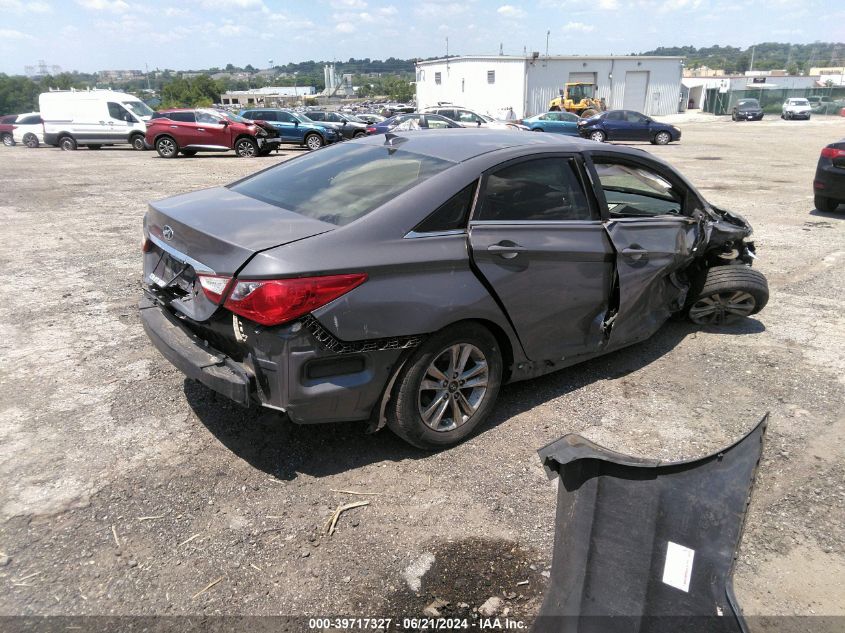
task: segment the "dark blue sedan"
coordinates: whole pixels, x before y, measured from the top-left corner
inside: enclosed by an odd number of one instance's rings
[[[341,135],[333,128],[320,125],[296,113],[285,110],[272,108],[243,110],[239,115],[247,119],[265,121],[275,127],[283,143],[292,143],[302,145],[312,150],[318,149],[323,146],[342,140]]]
[[[647,141],[653,144],[664,145],[674,141],[680,141],[681,135],[680,129],[674,126],[658,122],[643,114],[628,110],[609,110],[578,122],[578,129],[580,136],[599,142],[608,141]]]
[[[571,136],[579,136],[578,125],[580,117],[572,113],[556,111],[543,113],[525,119],[521,121],[523,125],[527,126],[531,131],[559,133]]]

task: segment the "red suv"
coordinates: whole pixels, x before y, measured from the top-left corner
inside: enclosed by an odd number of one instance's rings
[[[279,146],[281,141],[275,128],[260,121],[251,121],[230,113],[209,109],[173,109],[155,113],[147,123],[146,142],[157,150],[158,154],[164,158],[175,158],[180,152],[186,156],[192,156],[201,151],[226,151],[233,149],[238,157],[250,157],[266,155]]]

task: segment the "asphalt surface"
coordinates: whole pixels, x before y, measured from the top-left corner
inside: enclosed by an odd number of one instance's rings
[[[813,210],[811,183],[820,147],[845,135],[845,118],[790,123],[774,118],[758,123],[733,123],[725,119],[683,124],[683,142],[664,147],[641,146],[675,164],[713,202],[746,215],[755,228],[759,269],[768,276],[772,297],[765,311],[731,328],[700,329],[672,321],[647,342],[543,378],[505,388],[492,418],[478,435],[452,450],[429,454],[410,448],[387,431],[368,437],[357,423],[298,428],[271,412],[241,409],[184,378],[147,343],[138,319],[141,223],[146,201],[231,181],[303,151],[296,148],[268,158],[239,159],[230,154],[168,160],[123,148],[69,151],[1,147],[0,266],[0,486],[0,614],[198,614],[411,616],[440,597],[448,614],[470,613],[493,596],[515,617],[536,613],[551,558],[555,493],[534,451],[566,433],[576,432],[617,451],[668,460],[702,456],[734,441],[771,411],[768,437],[735,575],[736,592],[746,613],[769,615],[845,615],[841,589],[845,584],[845,411],[842,380],[845,367],[845,212],[827,215]],[[331,538],[322,529],[337,506],[354,501],[370,503],[342,513]]]

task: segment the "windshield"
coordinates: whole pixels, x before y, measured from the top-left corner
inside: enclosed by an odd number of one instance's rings
[[[451,162],[388,147],[344,144],[308,154],[257,174],[230,187],[233,191],[318,220],[341,226],[359,219],[400,194],[452,166]]]
[[[570,86],[568,90],[569,98],[575,102],[579,102],[583,99],[590,99],[593,97],[594,87],[592,84],[579,84]]]
[[[141,117],[151,117],[155,112],[144,103],[140,101],[128,101],[122,103],[125,107],[129,109],[134,115]]]
[[[754,99],[747,99],[738,101],[739,108],[755,108],[759,107],[759,102]]]
[[[792,105],[803,106],[808,105],[808,101],[805,99],[792,99],[791,102]]]

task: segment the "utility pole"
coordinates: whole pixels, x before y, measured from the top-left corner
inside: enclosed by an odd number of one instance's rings
[[[545,55],[548,59],[549,53],[549,44],[550,30],[547,30],[546,45]]]
[[[753,71],[753,67],[755,52],[756,47],[752,47],[752,52],[751,56],[750,65],[749,71]]]

